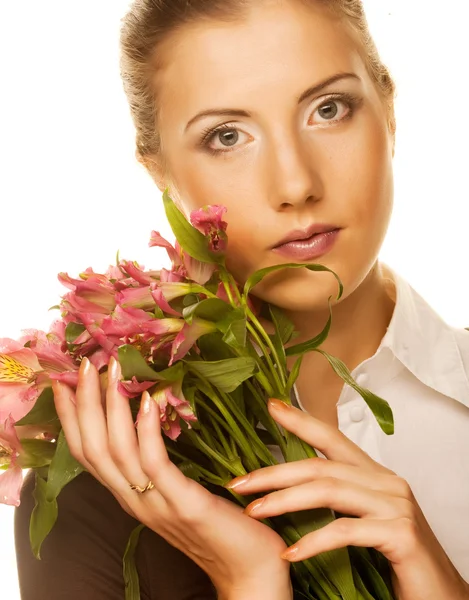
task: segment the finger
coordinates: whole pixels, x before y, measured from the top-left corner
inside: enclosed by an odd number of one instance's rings
[[[146,390],[142,396],[142,402],[137,424],[138,440],[140,452],[140,460],[143,470],[150,478],[159,492],[168,503],[176,503],[180,505],[182,501],[186,506],[191,503],[188,495],[193,488],[192,481],[187,478],[169,458],[162,435],[159,408]],[[205,491],[201,486],[197,485],[200,490]]]
[[[367,518],[391,519],[405,516],[411,518],[413,514],[413,505],[407,500],[391,496],[365,488],[356,484],[333,478],[324,478],[317,481],[307,483],[274,492],[254,501],[245,508],[245,513],[257,519],[263,519],[292,512],[317,508],[329,508],[344,514]]]
[[[107,425],[101,400],[101,395],[98,372],[88,359],[84,358],[80,367],[76,396],[77,421],[80,432],[83,454],[87,462],[92,466],[99,476],[115,494],[119,494],[127,503],[132,502],[132,495],[136,493],[130,489],[130,483],[117,467],[112,459],[109,451]]]
[[[94,476],[98,478],[96,471],[84,457],[83,452],[80,430],[78,424],[76,407],[73,390],[67,385],[59,381],[54,381],[52,384],[55,406],[71,455]]]
[[[414,525],[407,519],[391,519],[387,520],[375,519],[364,519],[340,518],[321,528],[304,536],[301,540],[282,553],[281,557],[293,562],[304,560],[324,552],[351,546],[367,548],[374,547],[394,564],[402,560],[405,554],[410,555],[415,547]]]
[[[355,484],[390,495],[409,499],[412,495],[408,483],[395,474],[379,473],[365,471],[359,467],[317,457],[288,463],[261,468],[246,475],[235,478],[225,486],[229,489],[233,489],[240,494],[252,494],[273,489],[278,490],[300,485],[315,480],[330,477]]]
[[[52,383],[55,405],[71,455],[97,480],[112,493],[114,492],[99,475],[89,462],[84,458],[82,449],[80,432],[78,424],[73,390],[65,384],[58,381]],[[130,514],[134,514],[128,505],[120,497],[113,494],[123,509]]]
[[[112,357],[109,363],[108,382],[106,397],[106,415],[109,450],[111,457],[128,482],[145,488],[149,479],[143,470],[140,461],[140,454],[137,436],[128,399],[119,392],[118,383],[121,373],[119,363]]]
[[[270,399],[268,405],[269,411],[272,416],[280,425],[323,453],[329,459],[361,467],[361,468],[374,471],[391,472],[375,461],[371,457],[336,428],[308,414],[277,399]]]

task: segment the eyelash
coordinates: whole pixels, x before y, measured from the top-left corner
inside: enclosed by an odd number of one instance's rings
[[[351,119],[364,100],[350,93],[342,93],[340,94],[332,94],[327,97],[324,102],[315,109],[315,112],[327,104],[328,102],[336,100],[342,101],[348,106],[349,110],[345,117],[343,117],[337,121],[330,121],[336,123],[342,122]],[[227,130],[232,131],[237,130],[236,126],[226,123],[214,128],[206,128],[202,133],[202,137],[199,144],[203,149],[212,155],[217,156],[231,152],[235,150],[223,150],[210,148],[209,144],[216,135],[221,131]]]

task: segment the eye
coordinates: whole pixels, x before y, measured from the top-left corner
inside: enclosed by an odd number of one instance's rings
[[[316,124],[320,125],[330,123],[337,123],[345,120],[351,118],[358,104],[358,99],[351,95],[345,94],[341,94],[339,95],[329,96],[327,100],[322,102],[312,114],[314,115],[318,114],[319,120]]]
[[[236,146],[241,134],[242,135],[248,135],[235,127],[234,124],[223,124],[215,128],[209,128],[204,131],[202,139],[200,143],[201,146],[208,151],[214,154],[230,152],[232,147]],[[217,142],[218,147],[213,147],[214,142]]]

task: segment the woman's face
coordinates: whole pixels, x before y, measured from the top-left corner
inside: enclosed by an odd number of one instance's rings
[[[240,283],[257,269],[288,262],[322,263],[337,273],[345,286],[342,301],[362,283],[375,263],[391,216],[393,191],[392,168],[393,140],[388,128],[386,106],[371,80],[349,30],[318,7],[290,1],[258,3],[244,20],[235,24],[209,22],[193,25],[172,36],[163,49],[166,64],[156,76],[159,91],[160,127],[170,178],[170,192],[186,214],[209,203],[227,206],[228,266]],[[254,290],[257,296],[281,307],[302,311],[323,308],[329,296],[337,294],[337,285],[332,275],[301,270],[285,270],[268,278]],[[319,223],[341,228],[332,246],[325,254],[310,260],[293,259],[273,249],[287,234]],[[339,75],[345,76],[307,95],[305,91]],[[224,110],[227,114],[208,114],[198,117],[201,112]]]

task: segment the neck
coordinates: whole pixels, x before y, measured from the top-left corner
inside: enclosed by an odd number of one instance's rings
[[[320,348],[342,360],[351,371],[376,352],[391,320],[395,304],[386,291],[385,276],[380,265],[377,261],[367,277],[353,293],[332,308],[332,324],[328,337]],[[326,359],[318,353],[312,352],[305,355],[297,384],[297,388],[303,405],[307,411],[316,416],[330,420],[335,420],[338,397],[343,386],[343,382],[334,372]],[[328,318],[328,310],[321,313],[287,313],[300,335],[292,342],[296,344],[314,337],[322,330]],[[293,366],[295,357],[289,360],[289,368]]]

